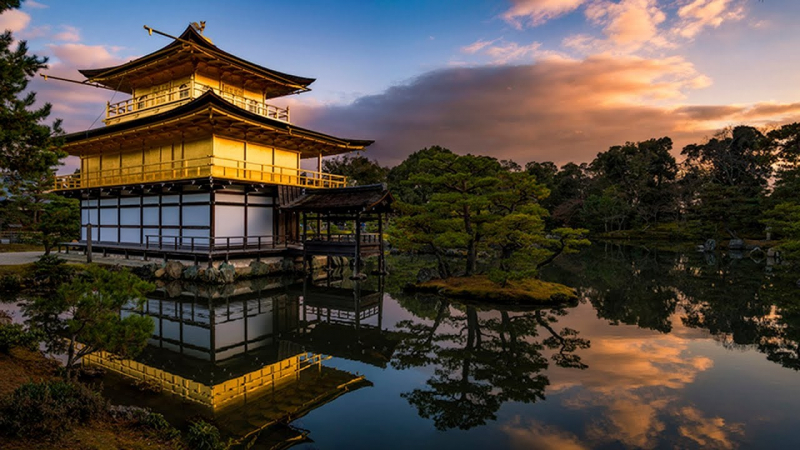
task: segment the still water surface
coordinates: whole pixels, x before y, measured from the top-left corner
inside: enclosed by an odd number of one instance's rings
[[[223,386],[231,380],[251,379],[262,366],[303,367],[299,374],[270,393],[240,398],[216,409],[217,421],[226,433],[240,437],[249,433],[257,448],[294,445],[298,448],[722,448],[800,448],[800,300],[795,279],[778,267],[725,255],[679,254],[597,244],[581,254],[564,257],[542,277],[578,288],[581,299],[577,304],[553,309],[508,310],[448,301],[437,296],[404,294],[401,287],[414,274],[416,261],[394,259],[390,277],[356,283],[343,276],[304,284],[289,280],[271,280],[217,290],[190,286],[167,286],[152,296],[145,313],[156,318],[157,332],[139,362],[207,386]],[[111,399],[153,407],[178,422],[193,415],[209,415],[212,408],[167,395],[142,393],[109,376],[105,388]],[[287,411],[294,411],[286,426],[263,427]],[[311,357],[332,356],[320,364]],[[299,360],[286,359],[295,354],[307,355]]]

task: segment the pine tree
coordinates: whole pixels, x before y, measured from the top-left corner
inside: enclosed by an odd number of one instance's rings
[[[66,154],[60,148],[61,123],[58,119],[51,125],[45,124],[51,112],[50,103],[35,109],[36,94],[27,90],[30,80],[41,70],[47,67],[47,59],[28,54],[26,41],[15,41],[10,30],[0,34],[0,196],[6,197],[6,203],[0,211],[0,223],[20,223],[27,226],[36,224],[53,182],[54,168]],[[0,1],[0,12],[19,7],[20,1]]]

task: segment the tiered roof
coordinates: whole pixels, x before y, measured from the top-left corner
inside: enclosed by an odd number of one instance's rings
[[[87,77],[87,81],[105,86],[111,89],[132,94],[138,83],[158,84],[169,81],[182,73],[189,74],[198,71],[218,76],[224,81],[240,83],[255,91],[264,91],[267,98],[273,98],[309,90],[308,87],[315,79],[283,73],[247,61],[218,48],[207,38],[199,33],[190,25],[178,38],[158,51],[120,65],[106,68],[78,70]]]

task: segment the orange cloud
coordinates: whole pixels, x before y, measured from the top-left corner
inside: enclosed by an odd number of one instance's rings
[[[517,28],[522,28],[523,25],[537,26],[550,20],[573,11],[586,2],[586,0],[512,0],[512,7],[502,15],[502,18]]]
[[[463,47],[460,50],[464,53],[470,54],[474,54],[491,45],[498,41],[499,39],[489,41],[483,40],[478,40],[471,44]]]
[[[686,38],[693,38],[702,31],[705,27],[718,27],[725,21],[736,21],[742,19],[744,16],[743,12],[744,8],[742,3],[737,3],[733,0],[693,0],[682,6],[678,11],[678,16],[683,20],[676,27],[674,31],[679,35]]]
[[[745,433],[742,424],[728,424],[723,418],[719,417],[708,418],[704,417],[700,411],[693,407],[685,407],[680,409],[677,415],[683,423],[678,429],[681,435],[690,439],[704,448],[715,449],[730,449],[736,447],[731,439],[733,435],[741,436]]]
[[[707,333],[687,328],[676,314],[672,319],[672,332],[665,334],[632,326],[611,326],[596,319],[593,308],[583,304],[571,312],[571,325],[592,337],[590,351],[581,353],[582,361],[590,367],[587,371],[579,371],[557,367],[548,368],[547,375],[551,381],[549,402],[557,397],[565,408],[576,410],[600,408],[601,413],[594,413],[589,421],[581,424],[584,433],[569,434],[574,442],[590,449],[620,442],[625,447],[646,449],[660,447],[684,448],[699,445],[710,448],[731,449],[743,434],[742,425],[729,422],[718,416],[710,416],[685,401],[680,391],[694,382],[699,374],[712,368],[714,362],[705,356],[693,354],[690,343],[699,339],[712,339]],[[563,436],[565,432],[547,427],[552,435]]]
[[[656,0],[623,0],[619,3],[606,0],[592,2],[586,9],[586,16],[591,22],[604,26],[604,32],[611,43],[628,51],[633,51],[637,50],[646,43],[661,47],[668,46],[667,42],[660,34],[658,26],[666,20],[666,16],[660,9]]]
[[[517,416],[509,423],[502,426],[502,430],[509,436],[511,447],[515,449],[540,450],[582,450],[590,448],[581,443],[579,438],[573,434],[559,429],[555,427],[546,425],[536,421],[532,421],[523,425],[521,418]]]
[[[651,103],[680,101],[688,91],[708,85],[709,80],[697,72],[691,64],[679,57],[659,59],[599,55],[580,60],[561,58],[545,58],[533,64],[514,66],[505,65],[449,68],[426,73],[406,84],[392,87],[380,94],[361,97],[349,105],[309,106],[297,105],[292,108],[297,124],[345,136],[361,136],[378,140],[369,152],[386,164],[398,163],[409,153],[437,143],[460,153],[486,154],[523,163],[530,160],[585,161],[611,146],[628,141],[673,134],[686,118],[674,115],[668,107],[655,106]]]

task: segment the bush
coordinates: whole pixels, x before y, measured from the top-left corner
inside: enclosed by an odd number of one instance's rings
[[[55,286],[65,283],[72,279],[74,272],[70,267],[66,265],[66,261],[54,255],[43,255],[39,260],[34,263],[33,277],[37,284]]]
[[[35,330],[27,330],[20,324],[8,324],[6,325],[0,325],[0,352],[7,354],[12,347],[23,347],[32,350],[37,350],[40,341],[44,340],[44,335],[41,331]]]
[[[0,292],[17,294],[22,286],[22,279],[19,275],[13,274],[6,275],[0,276]]]
[[[190,425],[186,438],[186,440],[190,448],[198,450],[223,450],[227,447],[221,441],[220,431],[213,425],[202,420],[198,420]]]
[[[140,424],[151,430],[156,437],[162,440],[169,441],[177,439],[181,436],[180,432],[167,421],[162,414],[150,412],[140,420]]]
[[[43,383],[27,383],[19,387],[0,404],[0,429],[5,434],[13,436],[38,437],[57,437],[77,423],[84,423],[99,417],[107,411],[106,401],[97,393],[80,384],[74,384],[61,381],[52,381]]]

